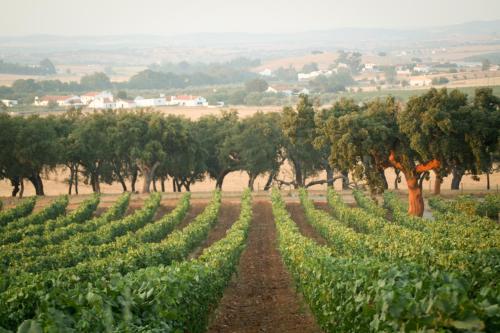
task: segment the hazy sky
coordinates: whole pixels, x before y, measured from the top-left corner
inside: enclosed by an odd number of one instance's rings
[[[491,20],[500,19],[500,0],[293,0],[123,0],[1,0],[2,13],[0,21],[0,35],[50,34],[73,35],[155,34],[160,35],[197,32],[286,32],[320,30],[343,27],[361,27],[406,28],[453,24],[476,20]]]

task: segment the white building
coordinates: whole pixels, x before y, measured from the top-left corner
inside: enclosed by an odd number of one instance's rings
[[[321,75],[327,76],[331,76],[333,74],[332,70],[321,70],[317,71],[314,71],[310,73],[297,73],[298,81],[305,81],[313,79]]]
[[[38,106],[48,106],[50,102],[55,102],[59,106],[83,106],[83,104],[79,96],[51,96],[47,95],[49,96],[44,96],[40,98],[36,95],[33,105]]]
[[[413,69],[414,72],[421,73],[429,73],[431,69],[429,66],[422,64],[417,64]]]
[[[122,100],[120,99],[115,102],[115,109],[132,109],[137,107],[137,106],[134,100]]]
[[[192,107],[199,106],[208,106],[208,102],[207,101],[204,97],[200,96],[186,95],[179,95],[177,96],[171,96],[170,99],[170,105],[175,105]]]
[[[259,75],[269,77],[273,76],[272,75],[272,70],[268,68],[264,69],[263,71],[259,72]]]
[[[18,105],[18,101],[17,100],[13,100],[3,99],[1,101],[3,105],[5,105],[7,107],[12,107]]]
[[[364,66],[362,70],[364,72],[374,72],[376,68],[376,64],[372,63],[367,63],[365,64],[364,65]]]
[[[161,96],[157,98],[144,98],[141,96],[139,96],[134,99],[134,101],[137,107],[149,107],[164,106],[169,105],[166,98],[162,96]]]
[[[113,95],[109,92],[107,91],[104,91],[100,92],[88,92],[80,97],[83,104],[88,105],[93,101],[98,98],[105,98],[109,99],[113,101],[114,99]]]
[[[91,101],[88,105],[89,108],[96,109],[113,109],[116,107],[116,103],[112,99],[105,97],[99,97]]]
[[[413,77],[415,78],[411,78],[409,82],[410,86],[415,87],[422,87],[429,86],[432,84],[432,80],[430,78],[420,77]]]
[[[269,86],[266,91],[266,93],[278,93],[278,90],[270,86]]]

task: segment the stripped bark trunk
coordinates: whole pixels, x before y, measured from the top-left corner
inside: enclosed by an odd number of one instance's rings
[[[408,187],[409,195],[409,207],[408,214],[415,216],[423,216],[424,208],[424,202],[422,194],[422,189],[418,177],[407,177],[406,179]]]

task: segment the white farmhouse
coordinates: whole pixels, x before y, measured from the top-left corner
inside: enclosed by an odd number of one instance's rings
[[[135,103],[137,107],[149,107],[164,106],[168,105],[167,100],[164,96],[161,96],[157,98],[144,98],[141,96],[137,96],[134,100]]]
[[[176,96],[171,96],[169,105],[175,105],[192,107],[201,106],[208,106],[208,102],[207,101],[204,97],[200,96],[186,95],[180,95]]]
[[[417,64],[413,69],[414,72],[421,73],[429,73],[431,69],[430,66],[429,66],[422,64]]]
[[[313,79],[321,75],[327,76],[331,76],[333,73],[333,71],[331,70],[320,70],[318,71],[314,71],[310,73],[298,73],[298,81],[305,81]]]
[[[372,63],[367,63],[365,64],[364,65],[364,66],[362,70],[364,72],[374,72],[376,68],[376,64]]]
[[[272,75],[272,70],[268,68],[264,69],[263,71],[259,72],[259,75],[269,77],[273,76]]]
[[[18,101],[16,100],[2,99],[1,101],[3,105],[5,105],[7,107],[12,107],[18,105]]]
[[[38,106],[48,106],[50,102],[55,102],[59,106],[83,106],[83,104],[79,96],[53,96],[47,95],[49,96],[44,96],[40,98],[36,95],[33,105]]]
[[[103,97],[98,97],[93,100],[88,106],[89,108],[96,109],[113,109],[116,107],[116,103],[111,98]]]
[[[115,109],[132,109],[136,107],[137,106],[134,100],[122,100],[120,99],[115,102]]]
[[[409,82],[410,86],[415,87],[423,87],[428,86],[432,84],[432,80],[428,78],[424,77],[412,77]]]
[[[103,92],[88,92],[80,97],[83,104],[88,105],[93,101],[96,99],[100,98],[105,99],[105,98],[109,99],[113,101],[113,96],[110,92],[106,91],[101,91]]]

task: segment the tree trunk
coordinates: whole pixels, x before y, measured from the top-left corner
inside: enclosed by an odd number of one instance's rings
[[[220,189],[221,191],[223,183],[225,176],[231,172],[231,170],[223,170],[218,176],[216,180],[216,189]]]
[[[154,174],[156,170],[160,164],[161,163],[157,162],[151,167],[144,164],[141,168],[144,178],[144,182],[143,186],[142,193],[150,193],[150,187],[151,183],[154,178]]]
[[[379,171],[380,176],[382,180],[383,185],[383,189],[386,190],[388,189],[388,184],[385,174],[384,169],[383,169]]]
[[[122,187],[123,191],[123,192],[127,192],[127,186],[125,182],[125,180],[121,174],[120,170],[115,166],[115,173]]]
[[[19,179],[20,178],[16,176],[12,178],[11,179],[11,184],[13,187],[12,193],[12,197],[16,197],[20,189],[19,188],[20,184]]]
[[[190,181],[186,181],[185,184],[185,188],[187,192],[191,192],[190,187],[191,183]]]
[[[421,186],[420,186],[418,177],[412,177],[410,178],[406,177],[408,188],[408,195],[409,205],[408,212],[410,215],[422,217],[423,216],[424,210],[424,203]]]
[[[395,170],[396,177],[394,183],[394,187],[397,191],[398,188],[398,185],[400,181],[400,175],[401,171],[400,170],[395,168],[394,170]]]
[[[70,174],[68,190],[68,195],[70,195],[72,194],[72,190],[73,184],[74,173],[72,165],[69,165]]]
[[[90,182],[91,180],[92,189],[94,193],[100,193],[100,186],[99,175],[98,173],[94,171],[95,172],[91,172],[91,177]]]
[[[253,175],[249,174],[248,188],[253,192],[254,190],[254,183],[257,176],[258,175]]]
[[[178,180],[180,179],[175,178],[174,181],[176,184],[177,190],[178,192],[182,192],[182,182]]]
[[[22,177],[20,179],[20,187],[19,198],[23,198],[24,190],[24,181]]]
[[[441,191],[441,185],[443,181],[443,179],[440,174],[434,171],[436,177],[435,178],[434,190],[433,194],[436,195],[440,195]]]
[[[276,171],[274,170],[272,170],[269,175],[265,185],[264,187],[264,191],[269,191],[272,185],[274,177],[276,176]]]
[[[161,191],[162,192],[164,193],[165,191],[165,177],[161,177],[160,181]]]
[[[348,179],[349,174],[348,170],[342,170],[341,173],[343,177],[342,180],[342,189],[345,190],[349,190],[349,177]]]
[[[137,168],[134,168],[132,173],[131,182],[131,190],[134,194],[136,191],[136,187],[135,187],[138,176],[138,172]]]
[[[153,191],[155,192],[159,192],[157,191],[156,182],[156,177],[153,176],[152,183],[153,187]]]
[[[172,178],[173,191],[174,193],[177,192],[176,183],[175,182],[175,178]]]
[[[75,166],[74,177],[74,182],[75,194],[77,195],[79,194],[78,183],[78,165]]]
[[[43,182],[39,174],[35,173],[34,173],[29,177],[28,178],[33,185],[37,196],[44,196]]]
[[[464,174],[464,171],[454,168],[452,171],[452,175],[451,190],[459,190],[460,188],[460,186],[461,180]]]
[[[487,186],[486,189],[489,190],[490,190],[490,175],[489,171],[487,172],[486,173]]]

